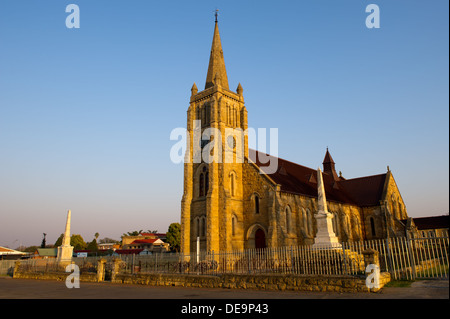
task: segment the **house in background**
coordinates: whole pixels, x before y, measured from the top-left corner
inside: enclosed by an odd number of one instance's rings
[[[33,256],[34,259],[41,259],[56,258],[57,256],[57,248],[37,248]]]
[[[29,253],[27,253],[15,250],[5,247],[0,246],[0,260],[12,260],[19,259],[27,257],[29,257]]]
[[[166,233],[141,233],[136,236],[122,236],[122,250],[126,250],[135,249],[145,250],[152,253],[160,253],[169,251],[170,245],[164,242],[166,238]]]
[[[426,217],[412,218],[412,223],[413,235],[415,238],[432,237],[447,237],[449,229],[449,215],[443,215],[441,216],[434,216]]]
[[[99,251],[103,251],[112,250],[120,249],[120,245],[115,243],[101,243],[97,245],[99,250]]]
[[[168,243],[164,243],[161,239],[155,238],[151,238],[153,239],[137,239],[126,245],[123,245],[122,249],[140,249],[145,250],[149,252],[161,253],[169,251],[169,249],[170,245]]]

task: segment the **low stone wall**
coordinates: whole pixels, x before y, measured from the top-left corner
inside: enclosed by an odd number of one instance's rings
[[[214,288],[245,289],[274,290],[329,292],[375,292],[382,288],[390,279],[390,273],[380,273],[380,285],[379,289],[370,289],[366,286],[365,277],[344,276],[340,277],[320,276],[280,275],[225,275],[215,276],[193,275],[165,274],[116,274],[112,281],[116,283],[137,284],[159,286],[172,286],[191,287]]]
[[[127,274],[120,272],[120,260],[115,260],[111,274],[111,282],[116,283],[135,284],[159,286],[174,286],[208,288],[249,289],[272,290],[277,290],[329,292],[375,292],[381,289],[391,278],[389,273],[380,273],[379,286],[376,288],[368,288],[366,284],[366,276],[333,276],[278,274],[224,274],[216,276],[184,274],[163,274],[147,273]],[[65,281],[69,273],[56,270],[44,272],[40,271],[29,271],[21,270],[20,266],[20,262],[16,262],[14,270],[13,278],[39,279]],[[98,263],[97,272],[95,273],[84,272],[80,274],[80,281],[89,282],[100,282],[105,280],[105,260],[101,259]],[[368,257],[373,257],[372,251],[365,256]]]
[[[15,271],[12,278],[29,279],[48,280],[65,281],[69,273],[65,272],[25,272]],[[87,282],[98,282],[97,273],[81,273],[80,276],[80,281]]]

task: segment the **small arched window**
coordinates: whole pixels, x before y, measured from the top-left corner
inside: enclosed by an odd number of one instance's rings
[[[258,195],[255,195],[254,198],[254,204],[255,210],[255,214],[259,214],[260,212],[260,204],[259,202],[260,200]]]
[[[199,179],[199,197],[204,196],[204,175],[205,174],[201,173]]]
[[[336,236],[339,236],[339,226],[338,213],[334,212],[332,213],[333,217],[333,223],[332,221],[333,230]]]
[[[206,218],[204,215],[201,219],[201,236],[204,237],[206,236]]]
[[[291,210],[289,206],[288,205],[285,209],[285,217],[286,229],[287,233],[289,233],[291,228]]]
[[[232,172],[230,175],[230,184],[231,196],[235,196],[236,194],[236,187],[235,183],[236,177],[235,179],[235,174]]]
[[[208,192],[209,186],[209,175],[206,167],[203,167],[202,172],[199,176],[199,197],[206,196]]]
[[[375,222],[373,217],[370,217],[370,222],[371,232],[372,236],[376,236]]]
[[[235,236],[236,234],[236,225],[237,221],[235,216],[233,216],[232,219],[232,236]]]
[[[194,221],[194,227],[196,234],[195,232],[196,237],[199,237],[200,235],[200,221],[198,217],[196,217]]]

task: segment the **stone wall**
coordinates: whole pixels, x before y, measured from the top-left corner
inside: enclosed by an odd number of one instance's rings
[[[15,271],[12,278],[19,279],[29,279],[44,280],[48,280],[65,281],[69,273],[65,272],[23,272]],[[80,281],[87,282],[98,282],[97,273],[84,273],[80,275]]]
[[[173,286],[207,288],[249,289],[289,291],[335,292],[370,292],[371,290],[366,287],[365,277],[335,276],[337,277],[315,276],[283,275],[227,275],[215,276],[167,274],[117,274],[113,280],[114,283],[137,284],[159,286]],[[390,279],[390,273],[381,273],[380,278],[380,290]]]
[[[296,275],[281,274],[261,275],[239,275],[227,274],[218,276],[196,275],[168,274],[131,274],[117,273],[113,275],[111,282],[116,283],[148,285],[155,286],[172,286],[185,287],[208,288],[245,289],[268,290],[291,291],[330,292],[376,292],[391,280],[390,273],[380,273],[380,288],[375,290],[367,288],[364,276],[318,276]],[[12,278],[65,281],[69,273],[63,272],[27,272],[15,271]],[[97,273],[84,273],[80,275],[80,282],[98,282],[103,280],[99,278]]]

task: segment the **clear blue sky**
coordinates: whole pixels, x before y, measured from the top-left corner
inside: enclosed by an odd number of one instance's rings
[[[139,229],[166,231],[170,223],[179,221],[184,167],[170,162],[169,152],[174,143],[168,138],[172,129],[185,126],[191,86],[195,81],[200,90],[204,88],[214,25],[213,10],[220,8],[219,25],[230,87],[233,91],[240,81],[243,87],[250,127],[279,129],[279,157],[313,168],[321,166],[327,145],[339,169],[348,178],[384,173],[389,164],[411,217],[447,214],[449,209],[449,83],[448,0],[403,0],[213,1],[153,1],[47,0],[43,1],[1,0],[0,5],[0,246],[39,245],[44,231],[50,244],[63,232],[67,210],[72,209],[72,231],[90,241],[96,231],[103,237],[119,238],[122,233]],[[366,29],[366,6],[372,2],[380,7],[381,29]],[[65,6],[76,3],[81,11],[81,29],[67,29]]]

